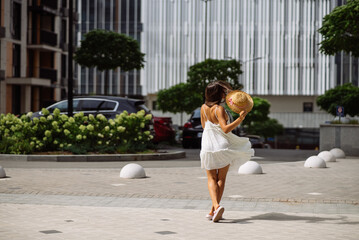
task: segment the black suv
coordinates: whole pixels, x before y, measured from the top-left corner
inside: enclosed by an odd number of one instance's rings
[[[142,100],[126,98],[121,97],[105,96],[78,96],[73,98],[73,108],[74,114],[78,112],[84,112],[85,115],[94,114],[92,115],[103,114],[107,119],[112,119],[116,117],[116,115],[121,113],[126,110],[129,113],[135,113],[143,109],[147,115],[151,111],[143,104],[146,103]],[[58,108],[62,114],[67,114],[68,100],[63,100],[46,108],[52,113],[55,108]],[[41,111],[33,113],[33,117],[39,117],[43,115]]]
[[[189,120],[185,123],[183,127],[182,138],[182,146],[185,148],[191,148],[189,147],[197,148],[201,146],[201,142],[203,130],[201,123],[200,117],[200,108],[198,108],[193,111],[191,116]],[[263,148],[264,146],[263,142],[261,142],[258,136],[252,135],[244,136],[244,137],[248,137],[251,143],[253,148]],[[240,127],[237,127],[231,132],[239,136],[243,136],[241,134]],[[233,118],[231,114],[226,110],[230,122],[233,122]]]

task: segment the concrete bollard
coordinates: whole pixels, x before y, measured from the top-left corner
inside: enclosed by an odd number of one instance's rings
[[[242,165],[241,165],[238,171],[239,174],[261,174],[263,173],[262,168],[257,162],[253,161],[249,161]]]
[[[4,169],[1,165],[0,168],[0,178],[5,178],[6,176],[6,174]]]
[[[344,151],[339,148],[334,148],[329,151],[329,152],[334,155],[334,157],[338,159],[341,158],[346,158]]]
[[[144,168],[138,164],[132,163],[130,164],[128,164],[121,169],[120,176],[122,178],[127,178],[131,179],[138,178],[145,178],[146,176]]]
[[[334,155],[328,151],[323,151],[319,153],[318,156],[324,160],[326,162],[336,162],[336,159]]]
[[[321,157],[317,156],[312,156],[308,158],[307,159],[304,164],[304,167],[309,168],[326,168],[326,163]]]

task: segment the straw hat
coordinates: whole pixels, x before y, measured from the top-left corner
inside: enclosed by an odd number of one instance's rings
[[[242,91],[238,90],[233,90],[235,91],[231,91],[226,97],[226,102],[229,108],[233,111],[237,113],[239,113],[244,110],[244,111],[249,112],[252,110],[253,106],[253,101],[250,95]]]

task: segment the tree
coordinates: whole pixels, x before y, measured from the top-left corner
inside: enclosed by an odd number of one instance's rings
[[[205,89],[209,82],[219,80],[228,81],[234,89],[241,89],[243,86],[239,83],[238,78],[242,72],[240,69],[241,65],[239,61],[233,60],[220,60],[209,59],[191,66],[188,72],[188,76],[187,83],[181,83],[174,86],[169,89],[161,90],[158,94],[158,98],[157,100],[159,109],[165,112],[167,111],[172,113],[185,112],[190,113],[203,103]]]
[[[344,107],[344,113],[349,115],[353,117],[359,115],[359,109],[358,105],[359,101],[359,88],[349,83],[342,85],[326,91],[324,95],[319,96],[317,99],[317,105],[322,109],[326,111],[336,117],[336,106],[340,106]]]
[[[324,17],[322,27],[317,31],[323,35],[323,40],[320,44],[321,46],[319,50],[323,53],[327,55],[333,55],[338,52],[343,50],[347,53],[352,52],[352,56],[359,57],[359,0],[348,0],[347,4],[340,6],[336,7],[332,12]]]
[[[74,58],[75,61],[82,66],[91,68],[96,66],[99,71],[105,71],[105,94],[108,94],[108,71],[120,67],[122,71],[129,71],[135,69],[140,69],[144,67],[144,54],[140,50],[138,42],[127,35],[121,34],[115,32],[98,29],[91,31],[84,35],[84,39],[81,41],[81,45],[75,53]]]
[[[160,90],[158,94],[157,103],[159,108],[164,112],[169,112],[174,113],[183,112],[190,113],[202,104],[202,98],[200,94],[192,91],[191,86],[186,83],[182,83],[175,85],[168,89]]]
[[[270,104],[267,100],[257,97],[253,97],[253,101],[254,103],[252,111],[248,113],[245,119],[241,125],[242,125],[247,133],[252,134],[263,136],[267,139],[269,137],[273,137],[283,132],[283,125],[279,123],[276,119],[272,119],[268,117],[269,114]],[[239,114],[230,111],[234,119],[238,118]],[[227,105],[225,109],[230,110]]]
[[[242,73],[241,68],[241,62],[234,60],[223,60],[211,59],[207,59],[204,61],[191,66],[187,74],[188,75],[187,82],[192,87],[193,91],[199,93],[204,97],[205,88],[209,83],[214,81],[221,80],[226,81],[230,83],[234,89],[238,89],[239,90],[243,88],[243,85],[239,83],[238,77]]]

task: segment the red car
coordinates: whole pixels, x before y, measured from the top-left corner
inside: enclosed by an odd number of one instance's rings
[[[169,141],[169,142],[174,141],[175,137],[175,131],[173,127],[172,126],[172,122],[171,117],[153,117],[153,125],[155,134],[154,141],[154,142]]]

